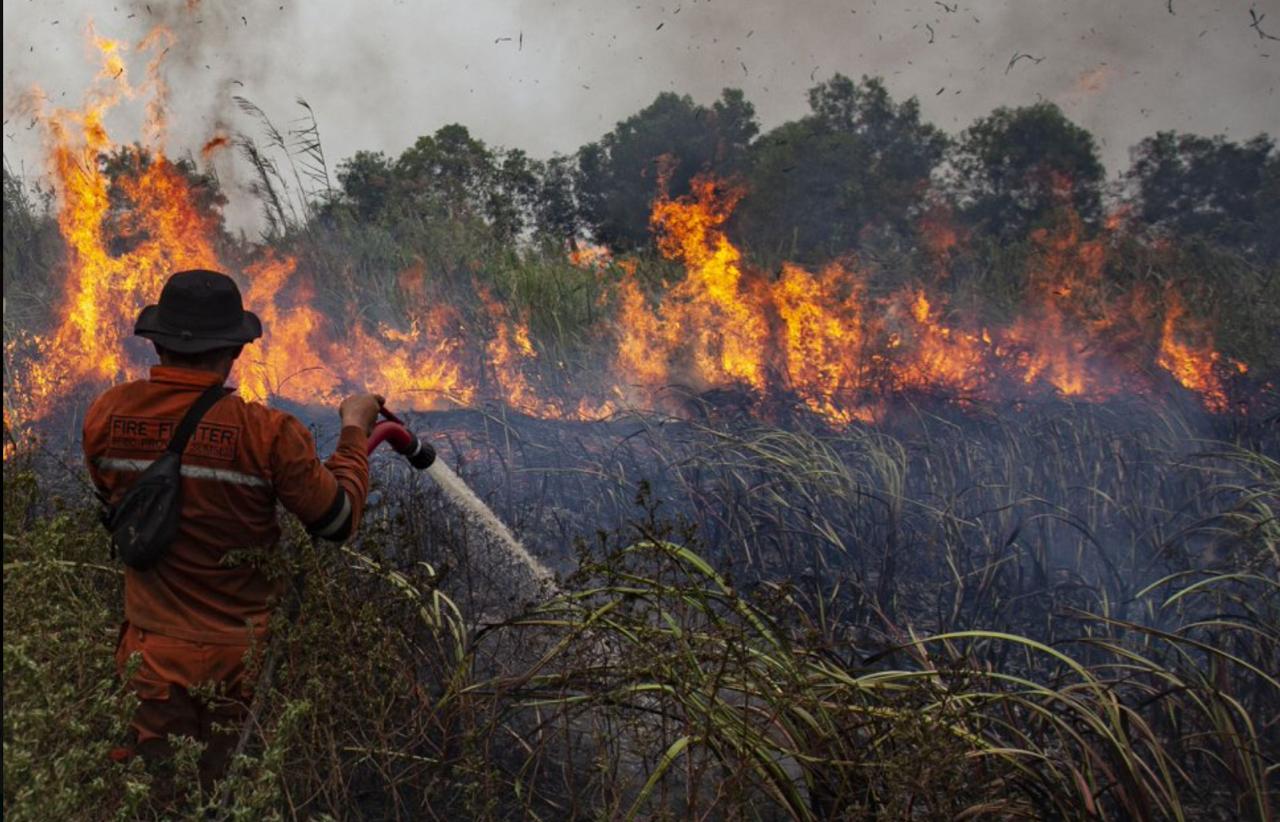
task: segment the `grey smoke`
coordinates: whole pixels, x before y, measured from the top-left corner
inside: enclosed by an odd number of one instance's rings
[[[230,102],[235,93],[260,105],[282,128],[301,113],[293,101],[301,95],[314,106],[331,163],[362,148],[398,153],[416,138],[455,121],[490,143],[523,148],[538,157],[571,152],[669,90],[709,103],[727,86],[742,87],[767,128],[806,113],[805,90],[833,73],[882,75],[896,97],[918,96],[926,118],[955,133],[996,106],[1052,100],[1096,135],[1111,173],[1127,167],[1129,146],[1160,128],[1241,138],[1280,131],[1280,45],[1251,31],[1247,4],[1181,0],[1172,15],[1163,0],[1117,3],[1110,0],[974,0],[952,4],[856,0],[789,3],[743,0],[602,3],[585,0],[342,3],[331,0],[202,3],[189,13],[184,2],[117,3],[70,1],[4,5],[5,156],[30,172],[39,168],[38,129],[29,130],[17,107],[21,94],[37,83],[54,104],[76,105],[93,69],[82,32],[91,14],[102,34],[134,42],[157,20],[167,20],[179,37],[166,65],[172,96],[169,150],[196,152],[220,124],[250,131],[255,127]],[[136,137],[136,115],[112,120],[118,139]],[[237,160],[225,154],[216,162],[224,182],[236,180]],[[251,220],[255,209],[240,201],[233,206],[232,223]],[[1280,24],[1280,0],[1251,6]],[[1021,52],[1043,60],[1020,60],[1005,74],[1010,59]],[[141,77],[141,61],[130,65],[131,76]]]

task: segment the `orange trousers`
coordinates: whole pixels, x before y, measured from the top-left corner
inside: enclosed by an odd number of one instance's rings
[[[185,735],[207,744],[200,761],[200,781],[207,787],[225,773],[252,699],[251,646],[204,643],[168,637],[124,623],[116,651],[117,670],[123,678],[131,656],[138,653],[141,662],[126,683],[141,700],[130,725],[136,752],[151,760],[167,760],[174,754],[168,739],[169,735]],[[213,685],[213,695],[191,693],[199,686]],[[264,647],[253,648],[255,675]]]

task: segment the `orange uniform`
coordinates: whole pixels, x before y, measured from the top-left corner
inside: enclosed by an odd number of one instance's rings
[[[367,434],[356,426],[343,427],[335,454],[322,464],[309,431],[293,416],[229,395],[205,414],[182,455],[182,505],[178,537],[158,564],[147,572],[125,567],[125,620],[116,659],[122,669],[130,653],[140,651],[144,662],[130,683],[144,703],[133,723],[140,742],[180,728],[159,714],[187,700],[185,689],[205,681],[221,682],[241,698],[248,692],[242,661],[249,644],[265,635],[271,611],[287,584],[285,578],[270,579],[256,563],[223,564],[229,551],[275,548],[281,534],[277,518],[277,502],[297,516],[313,535],[342,539],[354,531],[360,520],[368,488]],[[156,365],[149,378],[109,389],[90,406],[84,422],[84,451],[93,483],[114,504],[149,464],[163,453],[177,424],[202,391],[221,381],[216,373]],[[173,704],[148,706],[148,699]]]
[[[274,599],[283,592],[285,580],[271,580],[251,562],[228,566],[222,562],[229,551],[272,548],[281,536],[275,505],[279,502],[313,531],[329,537],[323,526],[349,512],[350,532],[360,520],[369,483],[365,432],[353,426],[343,428],[335,454],[324,464],[318,459],[311,434],[295,417],[230,395],[221,400],[204,416],[182,455],[182,506],[179,535],[160,564],[147,572],[125,568],[125,617],[131,625],[170,637],[208,643],[244,644],[249,640],[248,625],[258,637],[264,633]],[[93,483],[115,503],[150,462],[162,454],[179,420],[201,392],[220,380],[215,373],[156,365],[149,379],[111,388],[90,406],[84,422],[84,449]]]

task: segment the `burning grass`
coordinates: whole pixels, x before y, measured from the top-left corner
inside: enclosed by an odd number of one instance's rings
[[[225,237],[205,180],[187,163],[170,161],[160,147],[116,147],[100,123],[106,111],[135,91],[111,74],[82,110],[43,113],[60,200],[56,219],[68,253],[61,297],[44,322],[27,323],[35,355],[8,358],[6,402],[11,425],[41,421],[80,393],[143,373],[145,352],[127,344],[135,313],[156,296],[166,273],[188,267],[231,268],[242,276],[248,306],[264,318],[266,332],[241,367],[240,389],[247,398],[315,405],[357,388],[373,389],[417,409],[440,409],[496,400],[527,414],[552,419],[594,419],[630,409],[679,413],[667,389],[747,392],[755,415],[769,418],[777,406],[797,402],[835,426],[879,420],[888,399],[904,392],[932,393],[965,403],[1193,393],[1210,413],[1241,413],[1275,366],[1274,344],[1265,344],[1265,309],[1247,303],[1232,334],[1258,336],[1251,351],[1220,351],[1212,318],[1187,307],[1234,288],[1280,304],[1264,270],[1234,270],[1220,283],[1179,266],[1174,256],[1125,233],[1123,220],[1091,233],[1065,202],[1053,223],[1032,231],[1013,256],[971,250],[936,209],[921,218],[921,249],[897,259],[836,259],[813,271],[788,262],[777,271],[760,270],[729,236],[727,224],[746,192],[739,184],[700,175],[687,196],[659,195],[649,216],[660,256],[619,260],[555,248],[493,247],[482,222],[461,217],[427,227],[412,213],[369,226],[337,212],[322,216],[302,193],[301,218],[290,218],[281,169],[249,150],[278,230],[268,247],[237,247]],[[1017,291],[1003,299],[982,281],[995,265],[1010,264]],[[264,119],[273,142],[294,162],[283,137]],[[6,286],[24,282],[6,269]],[[323,154],[297,160],[323,165]],[[314,123],[304,134],[318,147]]]

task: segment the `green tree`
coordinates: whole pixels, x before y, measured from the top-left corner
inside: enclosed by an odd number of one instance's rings
[[[393,161],[380,152],[361,151],[339,164],[340,204],[362,221],[394,220],[409,214],[421,220],[483,224],[496,241],[515,242],[536,222],[544,186],[545,164],[531,158],[522,150],[491,148],[459,124],[451,124],[420,138]]]
[[[539,239],[554,243],[575,242],[582,228],[581,219],[575,195],[574,182],[574,159],[569,157],[557,156],[543,164],[538,193],[534,201],[534,221],[535,233]]]
[[[1280,252],[1280,237],[1274,228],[1280,223],[1280,155],[1272,138],[1264,134],[1242,143],[1228,141],[1222,136],[1209,138],[1196,135],[1161,132],[1145,139],[1131,150],[1131,166],[1126,175],[1137,216],[1149,225],[1178,236],[1197,235],[1223,245],[1274,259]]]
[[[664,92],[639,113],[621,122],[598,142],[589,144],[579,151],[578,187],[583,220],[596,239],[617,249],[632,249],[647,245],[651,240],[648,223],[650,205],[664,182],[673,197],[688,192],[690,180],[700,172],[709,171],[722,176],[732,175],[743,167],[749,142],[758,131],[753,107],[740,90],[725,89],[720,99],[710,108],[696,104],[690,97]]]
[[[420,212],[451,219],[483,216],[488,209],[489,190],[496,173],[494,155],[483,142],[471,136],[467,128],[459,124],[450,124],[438,129],[435,134],[419,137],[412,146],[401,154],[394,165],[399,202]]]
[[[393,194],[396,177],[393,163],[383,152],[358,151],[355,155],[339,163],[337,172],[342,202],[350,206],[361,220],[372,221],[384,210]]]
[[[962,136],[954,158],[959,203],[963,215],[981,229],[1001,238],[1018,237],[1045,221],[1056,209],[1069,205],[1087,222],[1096,220],[1100,213],[1104,171],[1091,133],[1071,122],[1055,104],[1044,102],[1020,108],[1000,108],[974,123]]]
[[[485,205],[486,217],[498,238],[511,243],[520,237],[532,221],[540,191],[543,172],[543,163],[529,158],[523,150],[511,149],[495,152],[491,178],[487,185]]]
[[[949,142],[940,129],[921,121],[917,99],[895,103],[880,79],[864,77],[859,84],[839,74],[809,90],[810,116],[779,126],[752,145],[749,176],[750,194],[741,207],[734,227],[742,242],[760,253],[810,261],[857,248],[867,229],[885,228],[905,231],[928,189],[930,176],[943,157]]]

